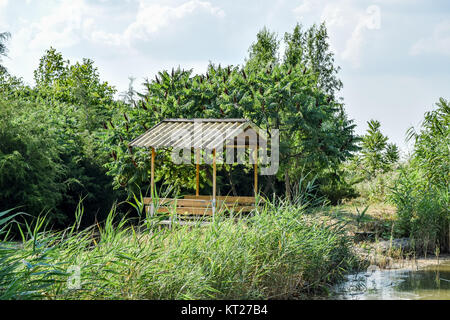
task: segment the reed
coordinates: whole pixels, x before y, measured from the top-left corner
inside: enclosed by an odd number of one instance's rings
[[[63,231],[46,230],[45,219],[41,217],[31,225],[21,226],[22,242],[16,243],[0,242],[0,299],[276,299],[291,298],[300,294],[314,294],[327,289],[330,284],[339,279],[353,266],[354,258],[349,249],[350,243],[343,231],[342,225],[330,225],[320,221],[316,216],[307,214],[303,206],[278,201],[267,204],[246,217],[238,217],[232,212],[227,215],[218,216],[206,226],[200,219],[195,226],[174,226],[169,229],[157,224],[159,217],[145,216],[138,224],[118,213],[117,206],[112,208],[105,222],[83,230],[79,229],[83,208],[78,206],[76,224]],[[6,225],[12,223],[12,218],[3,223],[3,234],[6,238]]]

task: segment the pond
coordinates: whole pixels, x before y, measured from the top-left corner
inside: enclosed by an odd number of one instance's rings
[[[430,299],[435,300],[450,300],[450,263],[446,262],[441,264],[427,267],[417,270],[404,269],[392,270],[372,270],[347,276],[345,281],[334,287],[332,298],[336,299],[357,300],[404,300],[402,299],[415,300],[417,299],[424,300]]]

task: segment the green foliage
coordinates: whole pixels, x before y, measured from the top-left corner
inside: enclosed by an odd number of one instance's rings
[[[46,52],[34,74],[37,86],[33,87],[25,86],[21,79],[12,76],[5,72],[0,73],[0,98],[2,121],[0,125],[0,165],[1,209],[24,205],[29,214],[36,215],[43,211],[50,211],[49,219],[56,218],[59,223],[69,222],[80,198],[84,198],[86,207],[101,218],[119,194],[112,191],[112,180],[107,175],[103,166],[108,156],[100,139],[104,121],[110,118],[116,104],[114,97],[115,90],[106,83],[101,81],[92,61],[87,59],[73,65],[63,59],[61,54],[53,48]],[[94,222],[95,216],[90,216],[90,223]]]
[[[89,132],[99,130],[104,122],[111,117],[112,110],[111,106],[114,102],[115,89],[106,82],[102,82],[92,60],[88,59],[83,59],[82,63],[78,62],[72,65],[63,59],[62,55],[53,48],[50,48],[41,59],[38,69],[34,71],[34,77],[40,97],[68,104],[75,107],[75,112],[69,114],[74,117],[79,131],[87,130]]]
[[[450,166],[449,162],[450,156],[450,149],[449,145],[450,139],[450,105],[448,100],[440,98],[436,110],[425,113],[425,118],[422,124],[422,129],[417,133],[412,127],[409,131],[409,138],[415,141],[414,157],[417,166],[422,169],[426,176],[427,182],[431,185],[448,186],[450,177]]]
[[[280,194],[291,189],[302,177],[302,172],[311,172],[310,178],[318,177],[321,192],[334,201],[347,194],[346,185],[341,183],[337,168],[355,149],[354,124],[346,118],[343,106],[333,94],[342,86],[336,78],[338,68],[334,67],[332,54],[328,50],[326,29],[324,25],[303,31],[297,26],[292,35],[284,35],[287,46],[284,61],[278,58],[279,42],[276,35],[265,28],[257,36],[249,51],[249,58],[242,67],[229,66],[225,68],[211,64],[204,75],[195,75],[189,70],[161,71],[154,79],[145,81],[143,94],[135,92],[131,83],[123,102],[114,100],[115,89],[101,80],[92,60],[88,59],[72,64],[53,48],[46,51],[34,73],[36,86],[32,87],[23,84],[22,80],[2,71],[0,75],[1,102],[5,119],[1,124],[3,137],[0,151],[2,156],[1,182],[6,191],[2,193],[2,208],[25,205],[28,212],[36,215],[44,210],[51,210],[50,216],[61,222],[70,217],[80,198],[84,198],[85,207],[101,216],[125,187],[130,196],[140,188],[146,189],[149,179],[149,158],[146,150],[133,150],[127,145],[130,141],[164,118],[248,118],[264,129],[279,129],[281,133],[281,169],[277,177],[262,177],[263,192]],[[192,190],[195,186],[193,167],[173,165],[169,158],[169,153],[159,150],[156,159],[157,181],[176,186],[175,191]],[[246,166],[219,166],[218,179],[220,193],[246,194],[252,178]],[[210,166],[203,166],[201,172],[201,190],[209,190],[212,173]],[[305,53],[298,61],[293,61],[294,53],[300,50]],[[7,34],[2,34],[1,45],[7,38]]]
[[[257,41],[250,46],[249,51],[249,61],[247,61],[247,67],[252,67],[255,69],[260,69],[262,66],[265,67],[269,66],[271,64],[276,64],[278,60],[279,41],[275,32],[270,32],[265,26],[257,35]]]
[[[368,122],[369,128],[366,135],[362,139],[362,146],[360,159],[356,160],[361,162],[361,168],[365,173],[366,177],[373,178],[378,173],[382,173],[387,172],[392,169],[392,165],[396,163],[399,159],[399,154],[398,147],[394,144],[387,144],[388,138],[381,133],[380,129],[381,125],[379,121],[375,120],[371,120]]]
[[[448,101],[441,98],[435,110],[426,113],[421,129],[418,133],[413,129],[409,129],[409,137],[415,139],[414,152],[408,166],[405,167],[397,181],[392,198],[398,209],[399,226],[403,234],[413,236],[418,246],[422,247],[425,253],[429,250],[433,251],[436,247],[450,250],[450,203],[449,199],[450,189],[449,185],[450,171],[450,155],[449,151],[450,131],[450,109]]]
[[[340,68],[335,66],[333,53],[329,50],[328,35],[325,23],[323,23],[319,26],[315,25],[306,30],[298,23],[291,34],[286,33],[284,39],[285,39],[286,49],[284,56],[284,63],[291,65],[301,65],[305,66],[313,72],[317,77],[317,85],[326,93],[334,96],[336,92],[343,88],[343,83],[337,78],[337,74]]]
[[[2,56],[6,56],[7,52],[7,49],[5,43],[10,37],[10,33],[6,32],[1,32],[0,35],[0,62],[2,62],[1,58]],[[6,70],[4,66],[0,64],[0,73],[5,72]]]
[[[38,299],[43,298],[43,291],[56,284],[59,277],[67,274],[60,267],[50,261],[56,247],[54,244],[55,237],[47,234],[43,228],[46,221],[43,217],[36,219],[34,225],[25,224],[26,229],[19,228],[23,237],[22,243],[16,242],[8,242],[8,231],[14,222],[16,217],[26,215],[22,212],[12,213],[14,209],[4,211],[0,212],[0,256],[0,300],[21,300]],[[28,240],[28,246],[26,250],[22,245]],[[29,238],[24,238],[26,233]]]
[[[367,122],[369,127],[366,134],[361,137],[359,152],[341,166],[341,179],[346,182],[351,190],[354,190],[352,197],[358,196],[366,202],[372,203],[377,202],[384,202],[386,199],[397,175],[396,169],[399,167],[399,149],[394,143],[388,143],[388,137],[382,134],[380,129],[381,125],[379,121],[375,120],[371,120]]]
[[[369,208],[369,206],[366,206],[361,212],[355,205],[356,215],[356,221],[359,227],[361,223],[365,222],[368,219],[366,215],[367,211]]]
[[[51,102],[52,106],[48,111],[58,116],[58,120],[54,125],[58,135],[58,141],[62,150],[60,156],[65,166],[65,170],[62,180],[65,186],[65,190],[60,208],[64,212],[70,212],[74,210],[80,198],[84,198],[86,207],[90,210],[99,212],[100,217],[108,212],[104,207],[109,207],[113,202],[118,194],[112,191],[111,179],[107,177],[103,166],[108,156],[100,142],[101,130],[105,121],[110,118],[116,104],[114,98],[115,89],[101,81],[97,70],[90,59],[84,59],[82,63],[78,62],[72,65],[69,61],[63,60],[62,55],[51,47],[40,61],[39,67],[35,72],[36,90],[39,100]],[[92,221],[96,217],[91,217]]]
[[[393,188],[397,179],[398,179],[400,170],[402,170],[401,165],[399,168],[393,171],[388,172],[384,173],[379,173],[372,178],[368,179],[354,179],[355,183],[352,184],[356,191],[359,199],[366,203],[381,203],[388,202]]]
[[[384,162],[389,165],[391,165],[397,163],[399,160],[400,159],[398,146],[394,144],[387,144],[385,150],[384,158]]]
[[[22,100],[6,101],[0,97],[0,116],[2,120],[0,127],[0,210],[4,210],[13,206],[23,205],[25,210],[34,215],[39,214],[42,210],[54,210],[61,201],[64,187],[60,179],[63,173],[63,168],[60,157],[60,147],[57,142],[55,132],[49,128],[51,124],[48,114],[35,103]]]

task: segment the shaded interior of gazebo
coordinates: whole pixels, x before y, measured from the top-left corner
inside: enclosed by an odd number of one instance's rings
[[[265,137],[261,136],[257,127],[247,119],[166,119],[132,141],[129,146],[136,147],[144,147],[151,150],[151,197],[143,199],[147,209],[152,215],[156,213],[171,213],[175,209],[177,214],[184,215],[211,215],[231,209],[235,212],[249,212],[255,208],[258,194],[258,150],[260,146],[258,142],[265,141]],[[155,193],[155,158],[157,149],[177,148],[181,149],[188,147],[195,152],[196,178],[196,195],[185,195],[182,199],[166,198],[158,198]],[[254,196],[217,196],[216,182],[217,151],[223,151],[229,148],[245,148],[253,151],[254,180],[253,191]],[[213,172],[212,195],[199,195],[199,176],[201,156],[201,152],[212,152],[212,166]],[[181,137],[189,135],[189,144]],[[248,138],[251,132],[253,139]]]

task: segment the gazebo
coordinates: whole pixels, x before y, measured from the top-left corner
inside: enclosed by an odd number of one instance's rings
[[[247,119],[166,119],[156,125],[130,143],[131,147],[143,147],[151,149],[151,198],[144,198],[146,210],[155,213],[168,213],[175,209],[177,214],[186,215],[211,215],[232,208],[237,212],[249,212],[255,208],[258,194],[258,149],[262,143],[266,145],[266,139],[257,126]],[[195,152],[196,178],[196,195],[185,195],[182,199],[164,198],[157,199],[155,192],[155,179],[154,174],[156,149],[166,149],[170,148],[188,150],[190,162],[192,150]],[[241,149],[240,152],[249,150],[249,160],[254,164],[254,175],[253,196],[217,196],[216,177],[217,153],[223,152],[224,149],[232,149],[231,153],[227,151],[227,156],[233,154],[232,163],[236,163],[234,157],[235,149]],[[212,152],[212,167],[213,171],[211,195],[199,195],[199,171],[202,152],[206,163],[208,152]],[[226,163],[231,163],[229,158]],[[220,158],[224,154],[219,154]],[[252,156],[250,160],[250,152]]]

